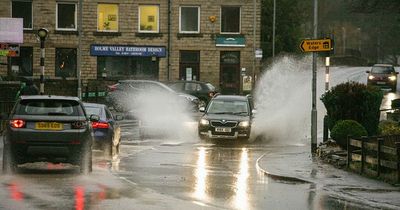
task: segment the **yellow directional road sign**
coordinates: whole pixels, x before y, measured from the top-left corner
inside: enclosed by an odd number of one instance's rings
[[[309,39],[311,40],[303,40],[300,45],[300,49],[304,52],[315,52],[330,51],[333,49],[332,44],[332,40],[330,39],[313,39],[315,40]]]

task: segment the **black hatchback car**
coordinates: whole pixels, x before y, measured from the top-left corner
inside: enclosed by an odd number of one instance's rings
[[[250,137],[253,115],[255,111],[252,106],[251,100],[248,96],[226,95],[216,95],[209,103],[207,107],[199,110],[204,112],[204,114],[200,119],[198,126],[198,134],[201,139],[249,139]]]
[[[394,67],[392,66],[394,65],[384,64],[375,64],[371,69],[370,71],[366,71],[367,74],[368,72],[368,76],[367,85],[378,86],[384,88],[390,88],[394,93],[397,89],[397,76],[398,72],[396,72]]]
[[[8,124],[5,130],[4,135],[3,164],[3,172],[8,173],[15,172],[19,164],[34,162],[70,163],[76,165],[80,165],[80,173],[89,173],[92,169],[92,151],[91,147],[93,142],[92,131],[89,118],[86,116],[84,107],[78,97],[53,96],[49,95],[44,96],[40,95],[34,96],[22,96],[17,100],[13,109],[8,117],[2,115],[2,118],[8,119]],[[90,119],[96,121],[100,118],[94,114]]]
[[[177,80],[179,81],[176,81],[165,83],[174,90],[178,92],[186,93],[187,94],[193,95],[199,98],[199,99],[203,104],[203,105],[207,104],[212,97],[217,93],[218,93],[217,89],[210,83],[209,82],[195,81]]]

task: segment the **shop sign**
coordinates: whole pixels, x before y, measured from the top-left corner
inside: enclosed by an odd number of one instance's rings
[[[165,47],[159,46],[141,46],[119,45],[98,45],[94,44],[96,45],[91,45],[90,55],[93,56],[131,56],[152,57],[165,57],[166,55],[166,51]]]
[[[245,38],[241,36],[237,37],[219,36],[216,39],[216,46],[221,47],[245,47]]]
[[[0,43],[0,56],[14,57],[18,57],[19,55],[20,47],[19,45],[11,44]]]

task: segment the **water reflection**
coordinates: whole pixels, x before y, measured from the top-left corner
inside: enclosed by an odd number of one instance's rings
[[[214,202],[211,200],[220,198],[229,202],[233,209],[250,209],[249,200],[249,177],[250,179],[249,150],[246,148],[230,148],[226,150],[225,148],[218,148],[208,149],[204,147],[199,147],[196,156],[196,167],[194,171],[194,182],[193,197],[199,201],[206,202]],[[226,161],[231,162],[231,161],[235,162],[232,168],[227,168],[221,169],[221,164]]]
[[[235,185],[236,187],[236,193],[234,199],[234,204],[236,208],[241,209],[249,209],[248,185],[249,171],[249,164],[248,151],[246,148],[242,148],[242,149],[239,166],[239,171],[237,175],[235,176],[237,177]]]
[[[195,186],[194,197],[201,200],[206,200],[207,195],[206,192],[207,171],[206,168],[206,150],[204,147],[200,147],[198,151],[198,157],[196,165],[195,176]]]

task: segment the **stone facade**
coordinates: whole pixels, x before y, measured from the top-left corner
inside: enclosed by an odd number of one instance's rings
[[[220,56],[222,51],[240,51],[240,69],[246,69],[245,75],[253,76],[259,74],[260,62],[254,56],[254,49],[260,47],[261,0],[247,1],[249,0],[172,0],[168,1],[152,0],[140,0],[136,1],[120,0],[93,1],[83,0],[83,20],[81,78],[84,84],[91,80],[99,80],[97,70],[97,57],[89,55],[91,44],[146,46],[164,46],[167,52],[170,45],[169,56],[158,58],[159,72],[158,76],[160,81],[181,79],[179,75],[180,67],[180,54],[181,50],[200,51],[199,75],[200,80],[212,82],[218,88],[220,81]],[[24,30],[24,43],[20,45],[33,47],[33,78],[38,79],[40,75],[40,44],[36,36],[36,31],[43,27],[49,29],[49,36],[45,42],[46,53],[45,58],[45,77],[54,80],[61,79],[55,76],[55,48],[78,48],[78,31],[67,32],[56,30],[56,10],[57,0],[36,0],[32,2],[33,14],[33,30]],[[216,37],[220,35],[221,6],[239,6],[241,19],[240,28],[240,33],[231,35],[243,37],[246,45],[241,47],[216,46]],[[119,25],[118,32],[97,32],[97,3],[113,3],[118,4]],[[159,5],[159,33],[153,34],[138,33],[138,5],[147,5]],[[200,32],[195,34],[179,34],[179,17],[180,6],[200,6]],[[0,0],[0,4],[4,9],[0,10],[0,17],[11,17],[11,0]],[[0,68],[0,75],[7,76],[7,66],[3,65]],[[170,24],[170,36],[168,36],[168,13],[169,5],[171,9]],[[215,22],[209,21],[211,16],[217,17]],[[74,2],[78,5],[77,1],[66,0],[62,2]],[[0,62],[6,62],[5,57],[0,58]],[[255,34],[253,23],[256,19]],[[75,80],[78,78],[67,78],[67,80]],[[256,5],[254,12],[254,1]],[[168,61],[170,64],[168,69]]]

